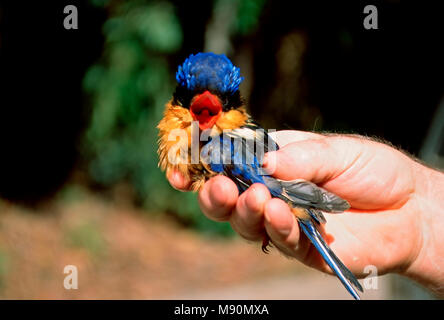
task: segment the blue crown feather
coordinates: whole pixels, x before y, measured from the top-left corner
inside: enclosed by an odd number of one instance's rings
[[[222,93],[228,93],[232,94],[238,90],[239,86],[243,79],[240,75],[240,69],[232,64],[232,62],[223,54],[218,55],[213,53],[198,53],[195,55],[191,54],[179,68],[176,74],[176,79],[179,85],[185,87],[190,90],[201,89],[206,89],[218,91]]]

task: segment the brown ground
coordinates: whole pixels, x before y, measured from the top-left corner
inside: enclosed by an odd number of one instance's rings
[[[295,261],[287,259],[273,249],[269,255],[262,254],[259,243],[249,243],[237,237],[229,239],[205,236],[184,228],[165,216],[160,215],[154,216],[124,204],[116,205],[92,195],[84,190],[76,191],[69,196],[62,196],[35,211],[0,200],[0,299],[351,299],[337,279],[307,268]],[[63,271],[66,265],[75,265],[78,269],[78,290],[66,290],[63,285],[65,275]],[[362,298],[388,298],[387,281],[381,280],[380,289],[367,292]]]
[[[129,207],[113,205],[90,195],[83,195],[80,201],[54,201],[36,212],[4,201],[0,203],[0,298],[55,299],[65,298],[82,299],[102,298],[107,299],[146,299],[170,297],[185,292],[220,288],[231,285],[269,277],[297,272],[299,264],[284,258],[275,252],[269,255],[262,254],[259,244],[252,244],[237,238],[225,239],[205,237],[183,227],[164,217],[152,217],[148,214]],[[79,274],[79,290],[66,290],[63,286],[65,264],[77,266]]]

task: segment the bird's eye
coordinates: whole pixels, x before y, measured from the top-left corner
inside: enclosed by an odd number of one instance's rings
[[[221,98],[224,109],[228,109],[230,107],[229,104],[229,99],[225,96]]]
[[[177,105],[185,108],[189,108],[190,103],[192,98],[192,93],[184,87],[178,86],[173,96],[173,103]]]
[[[239,91],[234,92],[236,93],[230,94],[225,94],[221,97],[220,97],[223,104],[223,107],[224,111],[228,111],[234,109],[236,109],[243,105],[243,102],[241,97]]]

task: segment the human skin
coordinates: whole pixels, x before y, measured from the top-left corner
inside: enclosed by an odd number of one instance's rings
[[[364,268],[368,265],[376,266],[379,275],[387,273],[399,273],[417,281],[439,296],[444,297],[444,174],[421,164],[402,152],[386,144],[356,135],[324,135],[298,131],[279,131],[272,136],[281,148],[265,155],[264,165],[275,177],[283,180],[306,179],[347,200],[352,207],[342,214],[326,214],[327,223],[323,225],[321,231],[332,249],[350,270],[359,277],[365,277]],[[263,184],[255,184],[239,196],[235,183],[224,176],[216,176],[205,183],[198,196],[201,209],[206,216],[215,221],[229,221],[234,229],[244,238],[250,240],[261,240],[266,232],[274,246],[288,256],[294,257],[307,265],[328,273],[332,272],[305,236],[301,236],[297,221],[286,203],[279,199],[273,198]],[[171,172],[168,178],[174,188],[186,191],[190,183],[176,172]]]

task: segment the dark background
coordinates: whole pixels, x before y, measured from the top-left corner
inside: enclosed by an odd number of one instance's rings
[[[264,7],[255,33],[233,37],[234,50],[247,47],[253,54],[252,90],[249,99],[251,113],[269,127],[348,132],[380,137],[414,154],[418,153],[443,92],[444,82],[443,20],[441,6],[418,1],[410,4],[393,1],[371,2],[379,8],[379,30],[365,30],[362,25],[364,2],[319,2],[269,1]],[[82,79],[88,67],[100,58],[104,42],[101,29],[108,12],[102,8],[92,6],[86,1],[7,1],[1,3],[0,38],[0,136],[1,142],[0,195],[6,198],[31,202],[51,194],[63,184],[79,161],[79,142],[89,122],[90,108],[85,101],[82,89]],[[279,87],[275,55],[282,37],[292,30],[299,30],[307,40],[302,71],[301,94],[294,101],[302,107],[296,112],[282,97],[293,93]],[[173,74],[177,65],[190,53],[203,50],[205,28],[214,4],[210,1],[173,1],[183,32],[183,46],[177,51],[167,57]],[[79,29],[68,31],[63,28],[63,6],[74,3],[79,9]],[[300,116],[305,107],[314,110],[305,123]],[[278,98],[270,100],[274,90],[284,90],[275,94]]]

